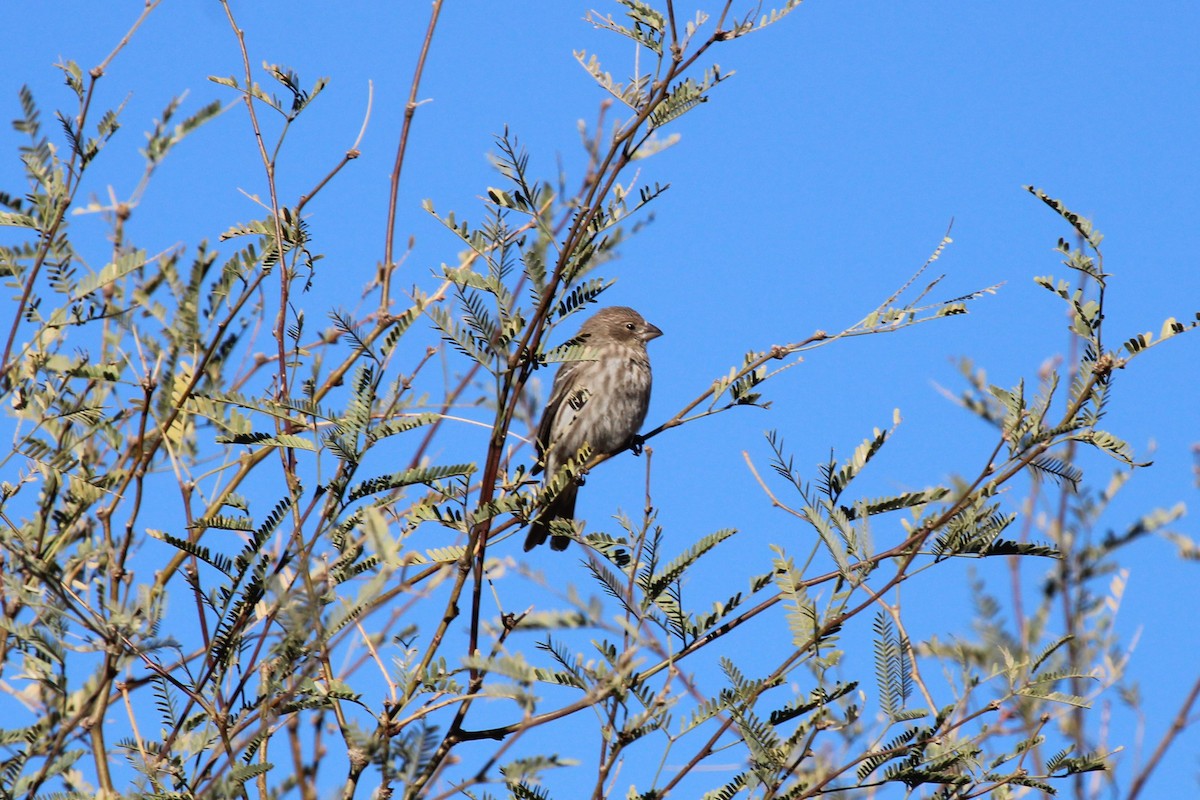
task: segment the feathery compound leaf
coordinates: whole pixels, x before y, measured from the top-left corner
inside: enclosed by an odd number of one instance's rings
[[[741,772],[730,781],[718,789],[707,792],[702,796],[702,800],[732,800],[744,789],[751,785],[756,785],[760,782],[748,772]]]
[[[425,550],[427,561],[422,561],[418,563],[455,563],[461,558],[466,549],[465,546],[457,545],[438,548],[433,548]]]
[[[573,51],[573,55],[582,68],[592,77],[601,88],[632,110],[639,110],[646,100],[651,81],[649,75],[633,79],[626,83],[617,82],[610,73],[603,70],[595,54],[590,55],[583,49]]]
[[[246,516],[233,516],[216,514],[195,521],[190,527],[195,530],[201,530],[214,529],[240,531],[248,532],[255,529],[252,520]]]
[[[865,500],[845,510],[848,519],[853,520],[907,508],[919,508],[932,502],[936,502],[944,498],[951,491],[946,487],[933,487],[928,489],[915,492],[908,492],[888,497]]]
[[[661,594],[684,573],[684,571],[695,563],[704,555],[722,542],[736,534],[736,529],[723,529],[711,534],[706,535],[667,565],[656,572],[652,577],[640,579],[638,582],[649,600],[657,601]]]
[[[679,735],[689,732],[708,720],[729,709],[737,699],[736,693],[729,689],[723,689],[717,697],[708,699],[699,704],[681,723]]]
[[[1110,551],[1123,543],[1131,541],[1150,533],[1158,532],[1167,525],[1179,519],[1186,514],[1186,505],[1182,501],[1169,509],[1158,508],[1140,517],[1129,525],[1121,534],[1111,534],[1105,537],[1103,546]],[[1127,476],[1129,473],[1120,473]]]
[[[414,292],[413,297],[415,303],[403,313],[392,318],[392,323],[379,346],[380,358],[385,360],[397,343],[411,327],[414,322],[421,316],[428,304],[428,299],[418,292]]]
[[[584,538],[585,543],[600,555],[607,559],[618,567],[624,569],[630,564],[631,558],[628,541],[615,538],[607,533],[588,533]]]
[[[0,212],[0,226],[22,227],[37,230],[39,229],[39,223],[32,217],[23,213]]]
[[[488,340],[478,337],[470,330],[463,328],[451,314],[441,307],[431,305],[426,312],[443,335],[444,339],[453,345],[464,355],[490,371],[494,368],[494,361],[496,357]]]
[[[708,614],[696,617],[689,631],[690,635],[698,637],[708,632],[719,622],[738,609],[744,601],[744,595],[739,591],[723,602],[714,601],[712,605],[712,611]],[[763,577],[764,582],[769,584],[771,579],[770,575]]]
[[[1052,642],[1035,655],[1030,664],[1030,670],[1031,674],[1036,674],[1049,657],[1059,650],[1073,639],[1073,635],[1069,634],[1059,638]]]
[[[844,684],[839,682],[829,689],[818,687],[811,691],[806,700],[790,703],[770,713],[769,720],[773,725],[779,725],[797,717],[826,706],[840,698],[855,692],[859,685],[857,681],[852,681]]]
[[[475,472],[475,465],[468,463],[441,466],[413,468],[389,475],[379,476],[362,482],[352,487],[348,494],[348,500],[353,501],[369,495],[415,484],[426,484],[449,477],[468,476]]]
[[[1067,693],[1052,691],[1044,691],[1039,687],[1031,686],[1014,693],[1020,696],[1043,699],[1082,709],[1089,709],[1092,705],[1090,701],[1084,697]]]
[[[161,540],[194,557],[212,566],[228,577],[233,561],[229,558],[219,554],[213,554],[207,547],[172,535],[163,531],[155,529],[148,529],[147,532],[154,538]]]
[[[524,781],[539,779],[542,773],[549,769],[573,766],[579,762],[569,759],[563,759],[554,753],[548,756],[540,755],[516,759],[500,767],[499,771],[503,775],[508,789],[513,792],[513,797],[517,800],[549,800],[550,796],[545,787],[527,786]]]
[[[472,231],[469,224],[465,221],[459,222],[453,212],[448,213],[444,218],[437,215],[430,201],[426,200],[423,204],[424,209],[441,222],[452,231],[478,256],[486,260],[490,260],[490,252],[495,242],[482,231]],[[430,310],[435,307],[431,306]]]
[[[281,434],[277,435],[264,432],[253,432],[251,433],[223,435],[216,438],[217,443],[256,445],[267,447],[278,447],[313,451],[317,448],[308,438],[287,434]]]
[[[873,626],[876,636],[874,643],[877,685],[880,693],[879,702],[883,711],[893,722],[898,720],[913,689],[913,680],[908,653],[908,643],[906,639],[898,635],[890,618],[885,612],[878,612]]]
[[[633,613],[637,612],[627,595],[627,579],[610,569],[605,565],[597,560],[589,559],[587,566],[588,571],[605,592],[618,601],[626,612]]]
[[[1025,413],[1026,407],[1024,395],[1024,384],[1023,380],[1011,391],[1005,390],[997,386],[990,386],[989,391],[1001,404],[1005,410],[1005,415],[1001,425],[1002,430],[1011,450],[1015,450],[1019,445],[1022,424],[1026,417]]]
[[[278,529],[288,511],[292,508],[294,501],[292,497],[283,497],[275,506],[260,526],[256,529],[253,541],[259,543],[263,542]]]
[[[1080,441],[1088,443],[1118,460],[1130,465],[1142,467],[1149,466],[1152,462],[1134,462],[1132,448],[1124,441],[1107,432],[1099,430],[1081,432],[1076,438]]]
[[[172,99],[162,114],[160,120],[155,120],[153,131],[147,134],[148,138],[147,146],[139,151],[151,165],[159,165],[171,149],[204,123],[214,118],[223,111],[223,103],[218,99],[206,105],[177,125],[168,133],[167,126],[184,99],[181,95]]]
[[[629,9],[626,15],[633,20],[635,30],[631,37],[660,55],[662,54],[662,43],[667,31],[667,21],[663,14],[646,3],[639,0],[617,0]],[[629,34],[622,28],[623,33]]]
[[[1030,462],[1028,466],[1035,475],[1040,476],[1047,475],[1057,483],[1061,485],[1065,484],[1071,491],[1076,491],[1083,474],[1081,470],[1072,464],[1050,456],[1041,456]]]
[[[1016,513],[1003,514],[999,512],[999,506],[986,504],[983,497],[951,519],[943,533],[938,536],[932,548],[934,554],[938,560],[953,556],[974,554],[979,555],[990,555],[989,549],[999,536],[1016,518]]]
[[[850,537],[847,533],[848,522],[838,509],[834,512],[839,518],[833,519],[828,506],[824,504],[819,505],[805,504],[802,508],[806,520],[817,532],[821,542],[834,560],[840,573],[844,579],[852,583],[856,580],[850,568],[850,558],[853,553],[852,548],[848,546]]]
[[[659,128],[674,120],[708,100],[706,93],[709,87],[724,78],[717,71],[715,81],[707,86],[690,78],[685,79],[677,84],[654,110],[649,117],[649,125],[651,129]]]
[[[997,538],[978,553],[983,556],[1017,555],[1062,558],[1062,552],[1055,546],[1051,544],[1035,542],[1020,542]]]
[[[496,658],[489,658],[477,655],[463,656],[463,666],[491,674],[500,675],[525,684],[533,684],[537,679],[537,670],[526,661],[523,655],[518,653],[513,655],[507,655]]]
[[[530,291],[535,301],[543,295],[546,285],[547,274],[544,251],[537,247],[529,247],[522,252],[521,261],[526,275],[530,280],[531,287]]]
[[[868,776],[882,765],[908,755],[911,748],[907,746],[918,734],[920,728],[908,728],[902,733],[881,747],[878,753],[870,755],[865,759],[856,772],[859,781],[865,781]]]
[[[520,493],[512,493],[482,504],[467,513],[465,520],[468,526],[472,526],[486,519],[491,519],[506,514],[510,514],[522,510],[527,503],[527,495]]]
[[[729,30],[724,33],[724,39],[729,40],[762,30],[776,23],[800,6],[803,0],[787,0],[781,6],[761,14],[756,21],[755,12],[748,13],[742,21],[734,24]],[[757,7],[761,9],[761,4]]]
[[[1103,237],[1101,233],[1094,228],[1089,220],[1071,211],[1066,206],[1062,201],[1049,197],[1045,192],[1031,185],[1027,185],[1023,187],[1030,193],[1041,200],[1067,221],[1076,231],[1094,249],[1098,249]]]
[[[313,418],[328,422],[334,422],[341,418],[339,414],[303,397],[276,398],[249,398],[234,392],[210,392],[193,396],[216,402],[265,414],[293,425],[306,426],[309,421],[304,418]]]
[[[365,353],[374,358],[367,343],[362,338],[359,332],[359,326],[347,312],[335,309],[328,312],[328,316],[332,320],[335,330],[350,340],[356,352]]]
[[[564,668],[560,671],[552,671],[539,668],[537,672],[539,680],[551,682],[563,685],[570,685],[579,688],[586,688],[585,671],[590,673],[590,670],[585,670],[582,654],[574,652],[568,645],[557,643],[549,634],[546,639],[537,643],[535,647],[549,653]]]
[[[1083,772],[1108,770],[1107,755],[1093,752],[1072,758],[1066,757],[1068,751],[1064,751],[1051,762],[1047,764],[1047,770],[1052,773],[1062,770],[1064,775],[1078,774]]]
[[[393,417],[382,423],[371,428],[368,432],[368,437],[373,441],[402,433],[435,423],[441,418],[440,414],[433,412],[424,412],[412,414],[401,414]]]
[[[537,364],[542,365],[580,361],[594,361],[598,358],[596,348],[589,346],[580,339],[576,338],[555,347],[546,350],[537,356]]]
[[[752,764],[758,769],[773,772],[786,768],[784,757],[785,752],[780,739],[771,725],[757,717],[746,702],[732,708],[731,716],[749,751]]]
[[[115,283],[127,275],[145,266],[146,262],[146,252],[141,250],[121,254],[114,262],[108,264],[97,273],[84,277],[77,285],[72,293],[71,302],[78,302],[100,289]]]
[[[834,503],[844,490],[879,451],[890,436],[890,431],[874,428],[872,438],[864,440],[856,449],[850,460],[839,468],[836,461],[832,460],[820,468],[823,476],[822,489]]]
[[[34,140],[39,139],[41,132],[39,119],[40,115],[32,92],[27,85],[22,85],[18,91],[19,101],[22,108],[22,118],[12,121],[13,128]]]
[[[815,603],[809,599],[802,575],[796,571],[794,564],[781,548],[771,544],[771,548],[777,555],[773,558],[774,570],[773,576],[776,585],[785,599],[784,603],[793,645],[804,648],[817,646],[819,637],[819,618]]]
[[[694,629],[694,625],[689,614],[683,610],[680,585],[678,582],[670,585],[654,599],[654,604],[664,615],[668,628],[679,637],[684,645],[688,644],[690,632]]]
[[[479,340],[491,342],[497,338],[497,324],[488,310],[484,299],[478,292],[470,291],[464,291],[461,295],[461,301],[465,312],[464,319]]]
[[[547,788],[536,786],[532,786],[519,782],[506,782],[506,788],[511,792],[513,800],[551,800],[551,796]],[[464,789],[463,792],[468,795],[470,800],[477,800]],[[485,795],[482,800],[492,800],[492,795]]]
[[[1124,347],[1131,356],[1136,354],[1146,349],[1150,346],[1150,334],[1140,334],[1124,342]]]
[[[560,320],[576,312],[588,304],[596,301],[601,294],[616,282],[612,279],[593,278],[573,287],[557,304],[554,312],[555,318]]]
[[[338,419],[339,432],[349,432],[357,434],[365,430],[370,422],[372,408],[375,398],[375,373],[370,363],[359,363],[351,383],[351,393],[346,406],[346,411]]]

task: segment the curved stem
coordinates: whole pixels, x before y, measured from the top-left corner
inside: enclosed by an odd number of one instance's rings
[[[400,179],[415,111],[419,104],[417,98],[425,64],[441,11],[443,0],[434,0],[427,29],[418,58],[410,88],[409,97],[405,107],[404,117],[391,176],[382,268],[380,308],[381,312],[386,312],[390,304],[390,291],[394,249],[395,227]]]

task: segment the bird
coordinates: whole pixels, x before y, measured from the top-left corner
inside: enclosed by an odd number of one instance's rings
[[[628,306],[603,307],[583,323],[576,338],[589,352],[590,359],[567,362],[557,372],[536,436],[538,463],[531,472],[545,471],[547,481],[587,443],[593,455],[614,455],[634,443],[648,410],[651,392],[652,374],[646,344],[663,332]],[[564,551],[571,541],[567,536],[550,535],[550,523],[557,519],[572,521],[579,483],[572,481],[532,520],[524,545],[525,552],[543,543],[549,535],[551,550]]]

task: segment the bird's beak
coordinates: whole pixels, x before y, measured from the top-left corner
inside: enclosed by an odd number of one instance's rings
[[[663,335],[663,332],[656,326],[646,321],[641,339],[646,342]]]

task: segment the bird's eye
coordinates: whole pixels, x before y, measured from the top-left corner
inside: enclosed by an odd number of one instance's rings
[[[633,331],[636,329],[636,325],[634,323],[630,322],[631,323],[626,323],[626,326],[627,330]]]

